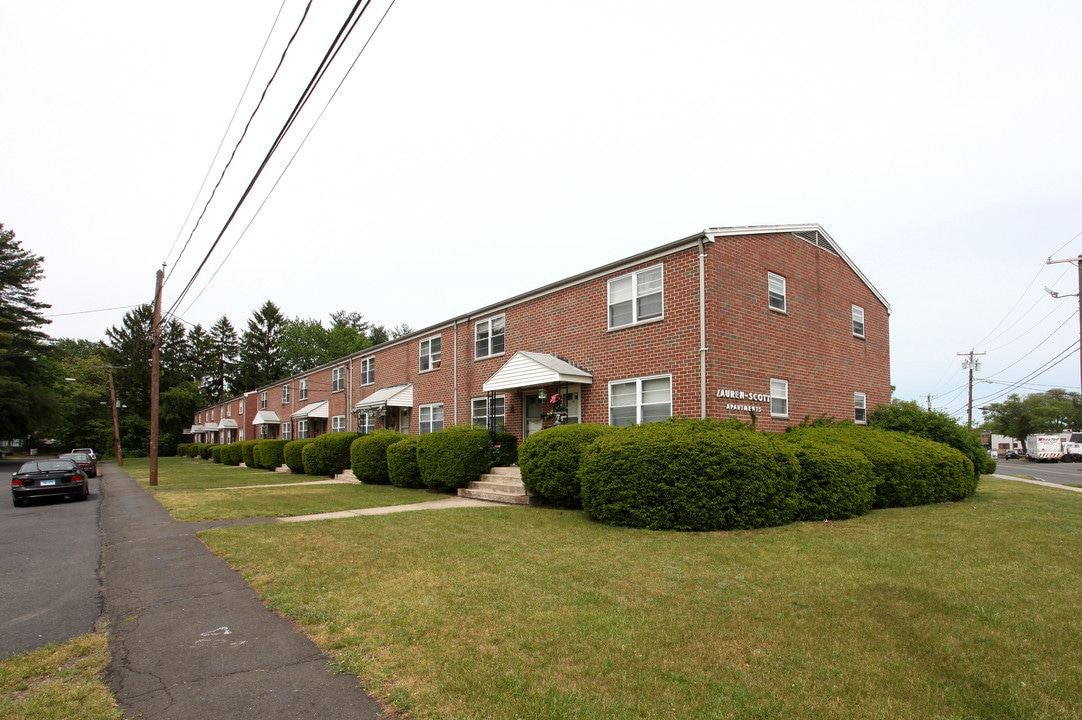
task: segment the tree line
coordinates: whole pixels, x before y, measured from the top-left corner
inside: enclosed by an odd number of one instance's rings
[[[44,258],[24,249],[13,233],[0,224],[0,440],[18,440],[33,446],[52,440],[62,447],[90,446],[100,450],[111,449],[113,436],[108,377],[111,368],[117,401],[122,446],[128,454],[139,454],[149,449],[150,390],[153,306],[149,303],[130,308],[120,323],[107,329],[105,341],[49,337],[42,329],[50,322],[42,313],[50,307],[36,298],[37,284],[44,276]],[[168,317],[160,326],[160,423],[159,446],[164,454],[172,451],[195,412],[200,408],[412,332],[404,323],[389,329],[366,321],[360,312],[341,310],[330,315],[330,324],[312,318],[287,318],[276,304],[268,299],[249,319],[240,333],[225,313],[209,328]]]

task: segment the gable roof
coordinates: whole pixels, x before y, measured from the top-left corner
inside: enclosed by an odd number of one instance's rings
[[[518,351],[494,374],[483,385],[483,390],[487,392],[507,390],[558,383],[592,384],[593,378],[591,373],[553,355],[533,352]]]

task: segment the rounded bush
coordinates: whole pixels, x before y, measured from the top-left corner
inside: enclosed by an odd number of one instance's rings
[[[652,529],[668,529],[700,531],[761,528],[791,523],[797,508],[796,490],[799,467],[791,450],[779,437],[702,421],[645,424],[602,435],[583,450],[580,468],[583,507],[592,517],[605,523]]]
[[[246,467],[258,467],[254,458],[254,448],[261,441],[257,439],[253,440],[248,440],[240,441],[236,443],[239,447],[241,454],[242,461]]]
[[[420,436],[417,452],[419,468],[426,486],[439,492],[452,492],[477,480],[492,467],[492,444],[490,435],[486,429],[462,425],[448,428]]]
[[[802,521],[841,520],[862,515],[870,510],[875,499],[876,484],[873,464],[860,452],[847,446],[818,439],[809,433],[787,433],[783,437],[795,454],[800,470],[798,481],[798,503],[795,520]]]
[[[299,474],[304,474],[303,448],[308,445],[314,442],[315,438],[305,438],[288,441],[283,450],[283,455],[285,463],[290,469],[292,473]]]
[[[359,437],[353,441],[350,447],[350,466],[357,479],[364,483],[386,485],[391,483],[387,455],[387,450],[389,446],[401,440],[406,436],[396,430],[384,429]]]
[[[596,424],[573,424],[556,426],[530,435],[517,450],[522,481],[528,493],[539,495],[555,506],[573,509],[582,509],[582,494],[578,474],[582,449],[604,434],[619,430],[612,426]]]
[[[222,445],[220,452],[221,462],[227,465],[238,466],[243,460],[243,456],[240,442],[235,442],[226,445]]]
[[[225,446],[215,446],[209,448],[209,457],[213,462],[221,464],[223,462],[222,455]],[[203,457],[207,457],[205,451]]]
[[[254,446],[253,455],[256,466],[267,470],[272,471],[284,464],[284,447],[289,441],[277,439],[270,440],[261,440]]]
[[[350,467],[350,444],[360,436],[357,432],[339,432],[321,435],[302,451],[302,459],[305,473],[311,475],[329,477],[341,472]]]
[[[403,436],[401,440],[390,445],[386,449],[390,483],[396,487],[420,489],[427,487],[421,475],[417,457],[417,450],[420,440],[420,436]]]

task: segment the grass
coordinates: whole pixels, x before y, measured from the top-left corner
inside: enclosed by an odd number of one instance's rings
[[[8,720],[68,720],[73,717],[88,720],[117,720],[123,716],[109,690],[100,678],[109,661],[106,632],[100,631],[95,633],[81,636],[59,645],[50,645],[33,652],[13,656],[0,660],[0,716]]]
[[[269,472],[264,470],[226,466],[206,461],[172,457],[159,459],[159,484],[153,488],[148,485],[149,463],[145,458],[125,462],[124,470],[138,480],[179,521],[204,521],[259,517],[284,517],[415,503],[444,497],[427,491],[375,485],[341,484],[286,485],[279,487],[245,487],[253,485],[312,482],[326,478]]]
[[[753,532],[662,533],[603,526],[576,512],[531,508],[449,510],[309,523],[224,528],[201,533],[204,542],[239,569],[272,607],[298,623],[349,672],[392,706],[418,720],[540,718],[1074,718],[1082,716],[1082,582],[1082,499],[1076,494],[986,478],[976,496],[962,503],[882,511],[841,523],[809,523]]]

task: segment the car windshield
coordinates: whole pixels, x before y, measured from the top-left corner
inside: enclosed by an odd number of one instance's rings
[[[58,456],[62,459],[69,459],[73,460],[77,462],[90,462],[90,458],[88,455],[81,453],[68,453]]]

